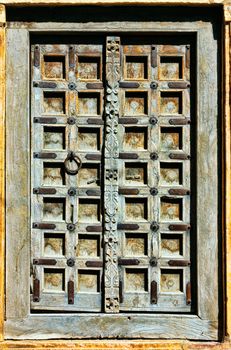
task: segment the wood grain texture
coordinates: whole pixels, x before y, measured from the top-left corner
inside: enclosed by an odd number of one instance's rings
[[[188,329],[190,329],[191,325],[187,324],[189,325],[187,325]],[[20,327],[17,328],[19,333],[21,332],[20,329]],[[143,331],[146,332],[144,331],[146,330],[141,330],[141,334]],[[199,327],[196,332],[197,332],[198,335],[198,331]],[[213,331],[212,333],[213,335],[215,331]],[[99,336],[102,336],[100,333]],[[168,333],[163,333],[166,334]],[[20,324],[22,324],[21,322]],[[19,324],[18,326],[20,326]],[[9,327],[8,329],[10,329]],[[42,324],[42,321],[41,322]]]
[[[17,338],[18,340],[33,339],[39,340],[42,339],[58,339],[62,338],[71,339],[81,339],[89,337],[89,328],[91,331],[91,339],[101,338],[118,339],[182,339],[182,334],[184,339],[216,341],[217,337],[217,323],[206,320],[201,320],[198,316],[184,315],[173,315],[158,315],[142,314],[138,315],[132,314],[90,314],[86,315],[82,314],[77,315],[73,315],[66,315],[56,316],[50,315],[44,316],[38,315],[32,316],[22,319],[14,320],[10,319],[5,322],[6,335],[5,339]]]
[[[0,26],[0,102],[1,100],[0,107],[0,165],[0,341],[3,340],[3,326],[4,304],[4,276],[5,264],[4,260],[5,238],[5,28]],[[5,19],[5,7],[0,5],[0,21],[4,23]]]
[[[226,258],[224,263],[226,263],[226,331],[229,338],[231,335],[231,263],[230,265],[231,257],[231,200],[230,196],[231,190],[231,157],[230,118],[230,65],[231,61],[230,48],[230,39],[231,31],[230,22],[224,26],[225,32],[225,72],[224,70],[225,75],[224,79],[225,83],[224,102],[224,119],[225,141],[224,147],[225,155],[225,184],[223,188],[225,192],[224,197],[224,210],[226,243]],[[231,22],[231,15],[230,20]]]
[[[6,259],[8,263],[6,265],[6,284],[7,294],[6,301],[7,317],[24,317],[28,314],[29,308],[28,298],[24,298],[26,294],[29,295],[29,283],[28,276],[30,276],[29,251],[29,230],[30,226],[29,213],[30,204],[29,203],[29,147],[27,133],[29,129],[29,104],[28,100],[29,96],[28,81],[29,68],[28,33],[26,30],[7,30],[7,62],[6,73],[9,78],[7,81],[7,88],[9,92],[6,101],[6,115],[9,116],[6,121],[6,142],[7,146],[6,159],[6,176],[8,180],[6,187],[6,235],[7,239],[6,244]],[[15,295],[15,288],[19,292]],[[14,130],[18,130],[17,134]],[[15,260],[15,264],[11,263]]]

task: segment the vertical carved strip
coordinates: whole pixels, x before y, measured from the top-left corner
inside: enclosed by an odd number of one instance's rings
[[[117,136],[119,111],[119,104],[118,100],[120,73],[120,40],[116,37],[107,37],[106,48],[106,104],[105,108],[106,120],[105,151],[105,232],[104,236],[105,250],[105,312],[112,313],[119,312],[119,279],[117,259],[118,240],[117,233],[118,192],[118,166],[119,148]]]

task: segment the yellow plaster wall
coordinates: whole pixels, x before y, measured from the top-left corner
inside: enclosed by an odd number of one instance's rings
[[[170,350],[204,350],[208,349],[219,350],[231,350],[231,343],[230,339],[231,331],[231,199],[230,195],[231,189],[230,130],[230,49],[231,23],[231,1],[223,0],[120,0],[2,0],[0,6],[0,350],[13,349],[48,349],[99,350],[145,350],[149,349]],[[92,341],[88,340],[74,341],[4,341],[3,337],[4,311],[4,247],[5,227],[4,223],[5,211],[5,6],[28,5],[26,6],[41,5],[130,5],[197,5],[206,6],[222,5],[224,10],[224,92],[223,96],[224,100],[223,131],[225,138],[223,148],[225,152],[223,173],[224,173],[223,195],[224,225],[224,229],[226,237],[225,251],[224,258],[226,278],[226,340],[222,343],[210,343],[182,341],[147,341],[142,340],[124,341],[118,340],[108,341],[100,340]]]

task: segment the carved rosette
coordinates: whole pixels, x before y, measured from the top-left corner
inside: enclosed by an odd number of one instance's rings
[[[104,235],[105,253],[105,312],[112,313],[119,312],[119,285],[118,262],[117,249],[118,251],[117,223],[118,201],[118,167],[119,147],[117,135],[118,129],[119,105],[118,95],[119,91],[120,69],[120,42],[118,37],[108,37],[106,45],[106,104],[105,108],[106,122],[105,153],[105,231]]]

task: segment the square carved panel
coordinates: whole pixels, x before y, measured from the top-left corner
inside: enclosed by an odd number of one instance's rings
[[[125,291],[130,292],[143,292],[148,290],[148,270],[146,269],[126,269],[125,272]]]
[[[44,127],[43,142],[44,149],[53,149],[60,150],[65,149],[65,128],[63,127]]]
[[[98,128],[79,128],[78,132],[77,145],[78,149],[82,151],[96,151],[100,149],[100,129]]]
[[[147,67],[148,61],[148,57],[146,56],[126,56],[125,69],[125,79],[134,80],[143,80],[148,78],[148,65]]]
[[[82,80],[99,80],[101,77],[100,58],[101,57],[85,56],[79,56],[78,59],[78,77]]]
[[[161,130],[161,148],[163,151],[178,150],[182,149],[182,128],[174,128],[162,127]]]
[[[124,255],[127,256],[143,256],[147,255],[148,244],[147,238],[148,240],[147,234],[143,233],[138,234],[132,233],[125,233],[125,240]]]
[[[79,199],[79,205],[78,212],[79,222],[98,222],[100,219],[100,200],[96,199]]]
[[[160,184],[163,185],[168,186],[177,185],[181,185],[182,183],[182,163],[160,163]]]
[[[125,92],[125,115],[137,116],[141,115],[146,115],[148,112],[148,97],[147,92],[142,92],[138,91],[140,92]]]
[[[183,57],[171,56],[161,56],[160,59],[160,70],[159,72],[160,80],[173,80],[182,79],[183,77],[183,65],[182,63]]]
[[[43,198],[43,220],[46,221],[61,221],[65,220],[65,198]]]
[[[166,256],[172,257],[181,256],[183,255],[183,235],[181,234],[161,234],[161,256],[165,257]]]
[[[147,149],[147,139],[148,141],[147,132],[147,128],[131,127],[126,127],[125,130],[123,144],[124,150],[133,151],[139,151]]]
[[[64,114],[66,113],[65,100],[65,92],[50,92],[46,91],[45,93],[44,91],[44,105],[43,103],[44,113],[47,114]]]
[[[44,287],[45,291],[56,292],[61,292],[65,290],[65,273],[63,269],[46,269],[45,267],[44,272]]]
[[[161,201],[160,216],[161,220],[166,221],[177,221],[182,220],[182,199],[174,199],[170,198],[166,199],[162,198]]]
[[[100,114],[100,95],[99,93],[89,92],[80,92],[82,93],[78,93],[78,113],[79,115],[96,116]]]
[[[161,271],[161,292],[170,292],[172,293],[183,292],[183,272],[182,270],[166,269],[167,270],[163,269]]]
[[[126,184],[135,185],[143,185],[147,184],[147,163],[142,163],[136,164],[138,163],[133,163],[127,162],[129,163],[125,163],[125,180]]]
[[[183,107],[182,104],[182,92],[178,91],[176,92],[161,92],[160,103],[160,110],[161,114],[167,114],[165,115],[172,114],[182,114]]]
[[[50,257],[57,256],[64,256],[65,254],[65,234],[64,234],[44,233],[44,256],[52,256]]]
[[[148,213],[147,210],[147,198],[126,198],[125,201],[125,220],[130,221],[140,221],[147,220]]]
[[[44,70],[43,72],[44,78],[49,79],[65,79],[65,56],[58,56],[48,55],[44,55]]]
[[[65,172],[63,163],[48,162],[44,162],[43,167],[43,184],[46,185],[58,186],[65,185]]]
[[[100,291],[100,273],[99,271],[89,270],[79,270],[78,273],[78,284],[77,288],[78,292],[83,292],[96,293]]]
[[[80,257],[99,257],[100,255],[100,236],[98,235],[89,235],[79,234],[78,239],[78,245],[76,254]]]

